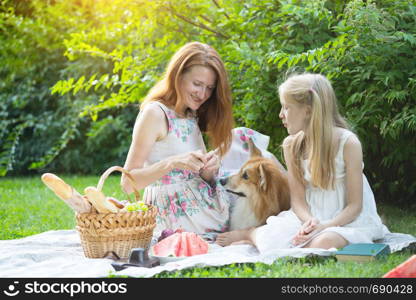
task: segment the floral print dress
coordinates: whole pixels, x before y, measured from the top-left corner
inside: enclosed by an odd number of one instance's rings
[[[199,173],[181,169],[175,169],[145,188],[143,197],[145,202],[155,205],[158,210],[157,223],[153,236],[158,237],[163,229],[181,229],[194,232],[209,240],[215,239],[216,234],[228,230],[229,222],[229,201],[228,193],[219,185],[212,186],[201,178]],[[144,166],[148,166],[172,156],[198,150],[207,151],[195,115],[184,118],[179,118],[174,111],[158,101],[147,104],[159,106],[164,112],[168,123],[168,135],[162,140],[156,141]]]

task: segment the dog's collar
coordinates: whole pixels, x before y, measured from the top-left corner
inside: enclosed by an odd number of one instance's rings
[[[227,189],[226,190],[226,191],[236,195],[240,197],[246,197],[246,195],[245,194],[241,192],[237,192]]]

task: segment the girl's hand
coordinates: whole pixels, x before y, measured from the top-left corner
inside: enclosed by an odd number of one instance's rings
[[[292,244],[296,246],[301,244],[307,241],[312,238],[312,237],[326,228],[326,226],[320,223],[318,219],[314,218],[310,219],[304,223],[299,231],[292,240]]]
[[[303,223],[303,224],[301,228],[298,233],[298,235],[304,235],[308,234],[314,230],[319,224],[320,223],[318,219],[316,218],[312,218]]]
[[[203,151],[194,151],[192,152],[191,152],[175,156],[170,158],[171,162],[171,168],[174,169],[174,168],[190,170],[194,172],[200,172],[207,162],[205,156],[202,152]]]

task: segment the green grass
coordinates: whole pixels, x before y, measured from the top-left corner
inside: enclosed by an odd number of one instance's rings
[[[7,178],[0,178],[0,225],[2,229],[0,233],[0,240],[20,238],[50,230],[69,229],[75,228],[75,220],[73,211],[40,181],[40,177]],[[176,278],[211,277],[215,278],[232,277],[301,277],[305,278],[320,277],[379,277],[408,258],[414,253],[414,249],[397,252],[390,255],[384,260],[362,264],[351,262],[338,262],[332,257],[280,258],[271,265],[260,263],[235,264],[218,267],[194,268],[173,272],[165,272],[154,276],[159,278],[172,277]],[[416,235],[416,213],[414,209],[406,209],[385,205],[379,205],[378,209],[390,231],[406,233]],[[66,181],[82,193],[84,188],[88,186],[96,186],[99,178],[95,176],[60,176]],[[120,179],[119,175],[112,175],[106,181],[104,187],[104,193],[122,200],[126,197],[119,185]]]
[[[12,239],[19,238],[49,230],[66,229],[71,229],[75,228],[75,220],[73,211],[48,188],[43,183],[39,177],[26,177],[22,178],[0,178],[0,222],[1,226],[0,239]],[[99,178],[95,176],[86,176],[82,177],[74,176],[60,176],[82,194],[85,187],[97,185]],[[121,190],[119,185],[120,177],[115,175],[109,177],[105,182],[103,189],[106,195],[115,197],[119,199],[126,199],[126,195]]]

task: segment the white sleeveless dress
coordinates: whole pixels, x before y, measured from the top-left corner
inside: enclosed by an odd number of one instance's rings
[[[151,203],[158,208],[157,223],[154,233],[154,237],[158,237],[162,230],[169,228],[174,230],[181,228],[186,231],[194,232],[209,240],[215,239],[217,234],[228,230],[229,222],[229,202],[228,193],[219,185],[212,186],[201,178],[199,174],[188,170],[175,169],[170,172],[145,188],[143,199],[147,203]],[[166,158],[176,155],[198,150],[206,151],[206,149],[201,132],[197,123],[197,119],[192,115],[185,118],[179,118],[174,111],[158,101],[147,104],[157,106],[164,111],[168,124],[168,135],[163,139],[155,143],[144,166],[148,166]]]
[[[318,219],[323,224],[327,223],[340,213],[346,205],[345,170],[345,165],[343,155],[344,146],[346,141],[353,133],[347,129],[342,129],[339,148],[336,158],[336,181],[334,190],[326,190],[314,187],[310,183],[311,176],[308,170],[308,160],[303,160],[304,177],[307,183],[305,194],[306,201],[308,204],[312,215]],[[375,240],[383,238],[385,234],[389,232],[382,222],[377,212],[374,196],[366,177],[363,174],[363,205],[362,210],[358,217],[352,222],[343,226],[326,228],[321,233],[330,231],[338,233],[350,243],[371,243]],[[284,248],[293,248],[291,241],[301,227],[301,221],[293,211],[289,210],[268,218],[265,225],[260,227],[256,231],[256,244],[259,251],[262,252],[273,249]],[[306,242],[296,247],[302,247]]]

